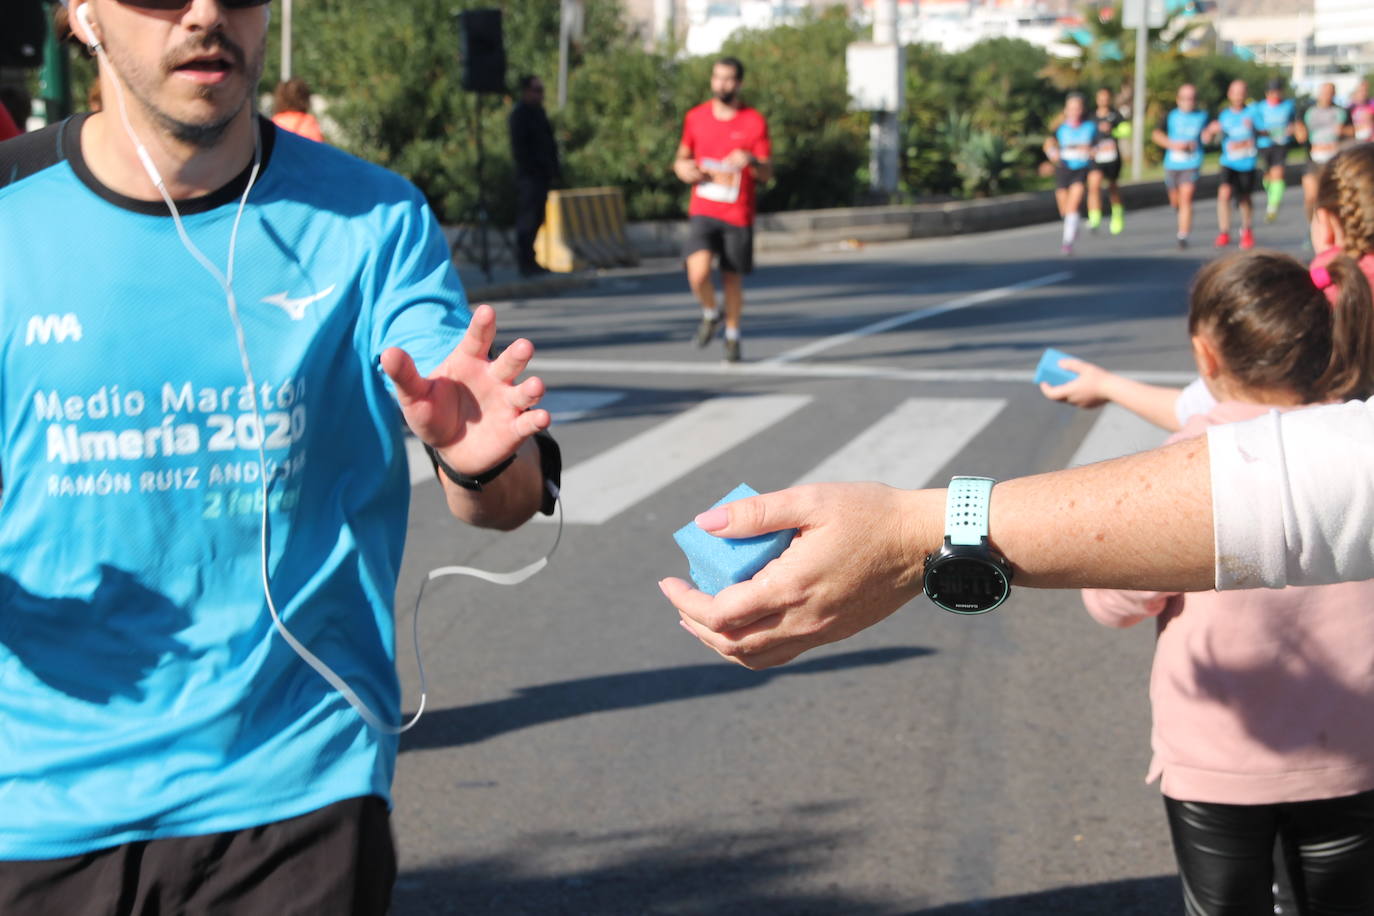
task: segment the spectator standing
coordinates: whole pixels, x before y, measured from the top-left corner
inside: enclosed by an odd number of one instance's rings
[[[311,102],[311,92],[307,83],[302,78],[293,78],[278,83],[274,92],[273,123],[284,129],[317,142],[323,142],[324,138],[319,123],[310,110]]]
[[[534,245],[538,232],[544,221],[548,193],[561,179],[561,169],[555,136],[543,103],[546,88],[538,76],[524,75],[518,80],[518,99],[509,116],[508,123],[516,182],[516,246],[517,266],[522,276],[531,276],[549,272],[535,260]]]
[[[738,362],[741,358],[740,325],[743,308],[743,277],[752,271],[757,183],[772,178],[771,147],[765,116],[743,103],[740,94],[745,72],[741,61],[727,56],[714,62],[710,80],[712,98],[688,111],[674,163],[676,177],[691,186],[688,238],[684,251],[688,281],[701,306],[702,316],[696,337],[697,347],[708,346],[723,322],[711,276],[713,259],[719,258],[725,313],[725,361]]]

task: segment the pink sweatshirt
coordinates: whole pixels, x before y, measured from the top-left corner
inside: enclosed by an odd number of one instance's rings
[[[1234,804],[1263,804],[1331,798],[1374,789],[1374,581],[1330,585],[1187,594],[1093,589],[1082,592],[1087,610],[1100,624],[1124,628],[1157,617],[1158,637],[1151,678],[1153,756],[1146,782],[1161,778],[1161,792],[1176,800]],[[1253,418],[1273,409],[1262,405],[1227,402],[1191,420],[1170,442],[1201,435],[1209,426]]]

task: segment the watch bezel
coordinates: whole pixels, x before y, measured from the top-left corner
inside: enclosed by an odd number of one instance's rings
[[[1000,607],[1011,594],[1012,572],[1009,565],[989,548],[985,537],[979,545],[953,545],[947,536],[939,552],[926,556],[923,570],[922,585],[926,597],[939,607],[948,612],[964,616],[975,616],[987,613]],[[986,607],[952,607],[942,601],[932,592],[931,579],[941,566],[956,560],[976,562],[986,567],[1002,581],[1003,591],[995,602]]]

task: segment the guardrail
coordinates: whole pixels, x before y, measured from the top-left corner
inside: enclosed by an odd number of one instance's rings
[[[640,258],[626,236],[626,212],[622,190],[613,186],[550,191],[546,206],[545,221],[535,240],[536,261],[548,270],[563,273],[594,267],[633,266]]]

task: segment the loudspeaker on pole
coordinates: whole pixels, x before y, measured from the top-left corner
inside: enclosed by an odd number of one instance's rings
[[[462,67],[462,87],[466,90],[481,93],[504,93],[506,89],[505,81],[506,59],[503,40],[501,9],[485,8],[459,12],[460,34],[460,55]]]

